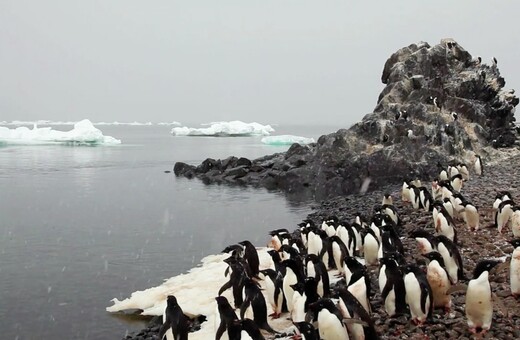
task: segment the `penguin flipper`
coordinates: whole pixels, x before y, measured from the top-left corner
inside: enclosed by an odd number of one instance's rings
[[[216,332],[215,339],[216,340],[220,340],[220,339],[225,331],[226,327],[224,320],[221,320],[220,324]],[[159,339],[162,340],[162,338]]]
[[[166,318],[166,320],[162,325],[159,332],[159,337],[158,335],[159,340],[162,340],[165,335],[165,334],[171,327],[171,323],[169,319],[170,318]]]
[[[251,302],[249,298],[246,298],[243,302],[240,307],[240,319],[244,319],[245,313]]]
[[[227,282],[219,289],[218,294],[218,296],[222,295],[223,292],[232,287],[232,283],[231,280]]]

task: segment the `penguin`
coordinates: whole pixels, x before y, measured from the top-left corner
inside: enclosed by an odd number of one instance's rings
[[[290,235],[288,230],[286,229],[278,229],[268,232],[271,237],[271,239],[268,245],[268,247],[277,250],[281,247],[283,238]]]
[[[273,249],[269,250],[266,252],[270,255],[274,265],[274,268],[276,272],[280,272],[283,275],[285,275],[285,268],[281,266],[281,264],[282,260],[279,252]]]
[[[250,339],[253,340],[265,340],[265,338],[262,334],[259,328],[253,320],[247,318],[242,320],[232,320],[232,324],[240,330],[240,337],[235,339],[240,340]],[[230,340],[234,340],[233,339],[230,333]]]
[[[456,233],[455,224],[452,218],[446,210],[443,205],[435,205],[433,211],[434,223],[434,227],[437,234],[443,235],[455,242],[457,241]]]
[[[250,278],[244,278],[244,300],[240,308],[240,318],[244,319],[246,313],[250,308],[252,313],[254,321],[259,328],[267,331],[270,333],[276,333],[270,326],[267,321],[267,308],[265,299],[257,283]]]
[[[303,282],[304,278],[303,271],[300,263],[293,259],[288,259],[281,263],[285,268],[286,272],[284,276],[282,285],[284,294],[287,304],[288,311],[291,312],[293,308],[293,297],[294,291],[291,286],[299,282]]]
[[[378,280],[384,307],[387,314],[392,317],[405,314],[407,307],[405,298],[406,296],[406,292],[404,284],[403,276],[396,258],[393,255],[389,255],[380,259],[381,266]]]
[[[308,322],[293,322],[294,325],[297,329],[299,333],[300,339],[305,340],[320,340],[319,337],[318,330],[316,330],[312,324]]]
[[[440,109],[441,109],[441,104],[437,97],[435,97],[434,96],[433,101],[434,106]]]
[[[458,192],[460,192],[462,188],[463,182],[463,176],[459,173],[454,175],[450,178],[450,183],[455,191]]]
[[[321,229],[324,230],[329,237],[335,235],[336,233],[337,221],[337,217],[333,216],[327,220],[322,222]]]
[[[462,258],[454,242],[453,242],[448,238],[443,235],[439,235],[434,237],[435,249],[440,253],[442,257],[451,282],[454,284],[461,280],[465,279],[463,269],[463,263]]]
[[[511,200],[506,200],[501,202],[498,208],[498,209],[495,220],[495,225],[498,229],[498,233],[502,233],[502,229],[506,226],[509,220],[513,214],[513,210],[514,202]]]
[[[432,291],[425,274],[419,267],[412,265],[407,265],[402,268],[404,276],[404,282],[406,293],[406,302],[410,309],[412,320],[416,325],[420,325],[424,324],[426,320],[431,318],[433,306],[433,296]]]
[[[362,230],[363,244],[363,251],[366,265],[372,265],[377,263],[378,257],[379,246],[379,242],[378,238],[372,229],[367,228]]]
[[[475,155],[474,166],[474,168],[476,175],[481,176],[483,175],[483,169],[484,171],[482,160],[480,155]]]
[[[436,242],[435,242],[434,238],[428,231],[420,229],[417,229],[412,231],[409,235],[410,237],[415,238],[415,239],[418,243],[417,242],[419,253],[422,255],[424,255],[431,252],[435,250],[436,246]]]
[[[489,271],[498,264],[500,263],[500,261],[492,260],[483,260],[479,262],[474,270],[473,279],[469,281],[466,293],[465,312],[469,327],[472,334],[484,334],[490,329],[492,320],[493,310],[491,289],[488,277],[489,277]]]
[[[362,269],[354,272],[351,278],[350,282],[347,282],[347,290],[352,293],[370,315],[371,311],[371,307],[369,299],[370,293],[370,279],[367,271],[365,267],[362,267]]]
[[[282,288],[283,282],[283,275],[280,273],[272,269],[264,269],[259,272],[264,275],[264,282],[266,294],[268,298],[268,301],[271,305],[273,312],[270,316],[271,318],[276,319],[280,317],[282,312],[287,312],[287,307]]]
[[[320,258],[316,255],[312,254],[308,254],[305,259],[305,263],[308,277],[314,277],[317,282],[317,290],[318,294],[322,297],[328,297],[330,293],[330,282],[328,273],[325,266]]]
[[[410,183],[406,181],[404,182],[403,183],[401,193],[401,198],[402,202],[411,202],[410,193]]]
[[[464,181],[468,181],[470,178],[469,171],[467,165],[463,163],[459,163],[457,166],[457,168],[462,176]]]
[[[349,340],[349,335],[342,321],[342,315],[338,309],[330,299],[324,299],[322,298],[308,307],[313,316],[313,320],[318,322],[319,335],[322,340],[337,340],[342,339]]]
[[[404,255],[404,248],[401,240],[399,236],[392,225],[388,224],[382,225],[382,239],[379,250],[378,254],[378,258],[382,258],[384,256],[388,253],[396,252]]]
[[[299,251],[299,250],[292,246],[284,244],[280,249],[279,252],[281,254],[280,256],[282,260],[289,259],[294,259],[298,261],[301,261],[302,256],[301,255]]]
[[[233,320],[238,320],[238,317],[226,298],[222,296],[217,296],[215,299],[217,303],[218,313],[216,313],[215,325],[216,333],[215,340],[220,340],[220,339],[228,329]]]
[[[290,314],[290,319],[294,322],[300,322],[305,321],[305,307],[306,299],[305,292],[305,287],[303,282],[299,282],[296,284],[290,286],[294,290],[293,297],[293,308]]]
[[[394,206],[393,205],[393,200],[391,194],[387,193],[385,193],[383,197],[381,205],[383,206],[388,205]]]
[[[334,235],[329,238],[328,247],[329,252],[332,256],[333,262],[333,268],[337,269],[341,273],[343,272],[342,259],[346,256],[350,254],[346,246],[343,242],[340,237]]]
[[[463,218],[467,225],[468,229],[472,231],[475,230],[475,231],[479,229],[479,213],[476,207],[472,204],[467,201],[463,201],[462,204],[463,208],[462,213]]]
[[[227,282],[219,289],[218,293],[219,297],[225,291],[231,287],[233,295],[235,307],[239,308],[243,301],[242,294],[243,283],[243,279],[247,276],[246,272],[242,264],[235,258],[229,257],[223,261],[226,262],[231,270],[229,281]]]
[[[496,69],[497,65],[497,61],[496,57],[492,57],[492,67],[495,67]]]
[[[347,319],[355,318],[360,320],[366,324],[365,326],[355,323],[345,325],[354,339],[370,339],[377,340],[379,337],[375,329],[375,325],[369,314],[363,306],[357,299],[357,298],[342,286],[338,290],[339,295],[338,308],[344,318]]]
[[[407,132],[407,137],[412,140],[416,139],[416,135],[415,137],[413,130],[412,129],[408,129]]]
[[[454,121],[456,121],[458,118],[458,114],[455,112],[451,112],[451,116]]]
[[[319,229],[312,229],[308,232],[307,236],[308,240],[307,246],[307,250],[308,254],[311,254],[320,255],[322,251],[323,247],[323,239],[327,238],[327,235],[323,230]]]
[[[246,240],[243,241],[238,243],[244,247],[244,258],[249,266],[251,275],[253,277],[257,277],[257,276],[259,272],[259,259],[257,251],[255,247],[250,241]]]
[[[419,189],[419,193],[420,207],[421,207],[427,212],[432,210],[433,199],[430,193],[427,189],[426,187],[420,187]]]
[[[178,305],[176,297],[170,294],[167,298],[167,306],[164,313],[164,322],[160,329],[158,338],[162,340],[168,330],[171,329],[173,336],[173,340],[188,340],[188,335],[189,329],[188,318],[184,314],[182,308]]]
[[[390,217],[395,225],[397,226],[401,225],[401,221],[398,214],[397,209],[392,205],[382,205],[381,208],[381,212],[386,215]]]
[[[356,248],[357,244],[356,243],[356,237],[354,229],[347,221],[344,221],[340,222],[337,229],[336,230],[336,234],[343,242],[347,249],[348,253],[348,255],[354,255]]]
[[[427,267],[427,279],[432,290],[433,300],[433,308],[443,308],[448,313],[451,307],[451,295],[447,293],[451,287],[451,283],[447,272],[444,266],[444,261],[440,253],[433,251],[424,255],[422,255],[431,260]]]
[[[511,260],[510,267],[510,282],[511,292],[514,297],[517,298],[520,296],[520,239],[517,238],[509,242],[513,245],[514,249]]]
[[[353,274],[354,273],[360,271],[364,269],[366,270],[365,266],[361,263],[354,257],[350,256],[345,256],[343,260],[343,263],[345,280],[347,284],[351,281]]]
[[[480,56],[478,56],[474,59],[473,60],[475,66],[480,66],[482,59]]]
[[[511,226],[514,237],[520,237],[520,207],[516,206],[512,208],[513,212],[511,218]]]
[[[453,219],[454,215],[454,208],[452,203],[451,202],[450,198],[445,198],[442,200],[442,204],[443,206],[446,210],[452,219]]]

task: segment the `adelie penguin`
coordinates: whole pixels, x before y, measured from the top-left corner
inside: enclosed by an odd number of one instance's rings
[[[287,307],[285,299],[282,288],[283,282],[283,275],[280,273],[272,269],[264,269],[259,272],[264,275],[264,279],[265,289],[268,300],[271,305],[273,312],[270,316],[274,319],[279,318],[282,312],[287,312]]]
[[[427,319],[430,319],[432,315],[433,303],[433,294],[425,273],[418,267],[413,265],[402,266],[404,277],[404,281],[406,293],[406,302],[409,306],[413,322],[417,325],[421,325],[425,323]]]
[[[498,208],[498,209],[495,220],[495,224],[498,229],[498,232],[501,233],[503,229],[507,224],[513,213],[514,202],[511,200],[506,200],[501,202]]]
[[[228,331],[231,324],[234,320],[238,320],[238,317],[226,298],[222,296],[219,296],[214,299],[216,300],[218,313],[216,313],[215,324],[215,340],[220,340],[223,335],[227,333],[229,339],[229,333]]]
[[[379,337],[375,329],[374,323],[369,314],[364,307],[352,293],[343,287],[338,288],[339,298],[338,309],[346,320],[354,318],[361,320],[366,325],[362,325],[358,323],[347,323],[346,326],[354,339],[370,339],[377,340]]]
[[[481,156],[477,155],[475,155],[475,159],[473,164],[474,166],[475,174],[479,176],[481,176],[483,175],[483,171],[484,169],[482,161]]]
[[[293,259],[289,259],[282,262],[282,264],[285,268],[285,274],[282,285],[284,294],[287,304],[288,311],[292,313],[293,305],[293,297],[294,291],[291,286],[304,281],[304,277],[302,268],[302,264],[298,262]]]
[[[433,251],[424,255],[422,255],[431,260],[427,267],[427,279],[432,290],[434,308],[443,308],[447,312],[449,312],[451,305],[451,295],[447,292],[451,288],[451,284],[448,273],[444,266],[444,261],[440,253]]]
[[[307,274],[308,277],[314,277],[318,283],[317,288],[318,294],[322,297],[328,297],[330,293],[330,282],[328,273],[325,266],[322,261],[318,256],[313,254],[308,254],[305,259],[305,262]]]
[[[250,241],[246,240],[243,241],[238,244],[244,246],[244,258],[247,262],[250,268],[252,276],[255,277],[258,275],[259,271],[259,259],[257,251],[255,247]]]
[[[324,340],[330,340],[349,339],[348,333],[342,321],[343,319],[339,310],[330,299],[321,299],[309,306],[309,311],[313,318],[314,321],[318,321],[319,337]]]
[[[254,321],[246,318],[247,319],[239,320],[237,319],[232,321],[229,328],[229,340],[265,340],[265,339],[260,330]]]
[[[492,294],[489,279],[489,271],[501,262],[494,260],[482,260],[477,265],[474,271],[473,279],[469,281],[466,293],[465,311],[468,323],[471,333],[481,335],[487,332],[491,327],[493,311]]]
[[[367,265],[372,265],[377,264],[378,259],[379,243],[378,238],[372,229],[367,228],[362,230],[363,244],[363,251],[365,260]]]
[[[158,338],[162,340],[168,330],[171,329],[173,336],[174,340],[188,340],[189,325],[188,318],[184,314],[182,308],[178,305],[177,300],[173,295],[167,296],[167,306],[165,310],[164,318],[164,322],[160,329]]]
[[[244,300],[240,308],[240,316],[242,320],[247,315],[251,317],[259,328],[267,331],[271,333],[276,333],[270,326],[267,321],[267,308],[265,298],[256,282],[249,278],[244,278]]]
[[[293,338],[293,339],[298,340],[320,340],[319,338],[319,334],[318,332],[311,323],[307,322],[293,322],[294,325],[297,329],[297,333]]]
[[[520,239],[515,239],[510,242],[514,248],[512,255],[510,266],[510,282],[511,292],[514,298],[518,298],[520,295]]]
[[[380,259],[381,268],[380,269],[379,278],[378,278],[381,295],[386,313],[391,317],[405,314],[407,310],[406,299],[406,292],[402,273],[399,266],[398,259],[393,255],[391,254]]]

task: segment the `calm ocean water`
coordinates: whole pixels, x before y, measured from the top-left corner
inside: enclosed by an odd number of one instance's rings
[[[248,239],[258,246],[267,243],[267,231],[280,227],[294,228],[310,211],[309,202],[290,202],[280,193],[257,189],[204,184],[200,181],[183,179],[163,171],[172,170],[175,160],[197,164],[207,157],[222,158],[232,155],[252,158],[283,151],[288,148],[262,145],[259,137],[215,138],[209,137],[172,137],[167,126],[102,126],[103,133],[122,140],[122,146],[102,147],[37,146],[0,146],[0,329],[2,339],[117,339],[143,326],[143,322],[115,316],[104,311],[112,298],[127,298],[132,292],[161,284],[163,280],[183,272],[198,264],[203,256],[220,252],[226,245]],[[330,126],[297,127],[277,126],[275,134],[291,134],[315,138],[338,129]],[[69,131],[70,126],[56,128]]]

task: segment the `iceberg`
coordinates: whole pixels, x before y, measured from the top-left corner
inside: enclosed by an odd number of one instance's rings
[[[110,136],[104,136],[100,130],[94,127],[92,123],[87,119],[74,123],[74,128],[69,131],[62,131],[54,130],[50,127],[38,128],[36,122],[32,129],[23,126],[14,129],[10,129],[6,127],[0,127],[0,144],[36,145],[37,144],[59,144],[82,145],[113,145],[120,144],[121,141]]]
[[[263,125],[255,122],[251,123],[245,123],[241,121],[231,121],[229,122],[218,122],[208,123],[209,127],[204,128],[176,127],[172,128],[171,133],[176,136],[215,136],[224,137],[247,136],[266,136],[275,130],[269,125]]]
[[[263,144],[272,145],[292,145],[292,144],[296,143],[304,145],[313,143],[316,141],[312,138],[309,138],[305,137],[289,135],[280,135],[276,136],[270,136],[262,138],[261,141]]]

